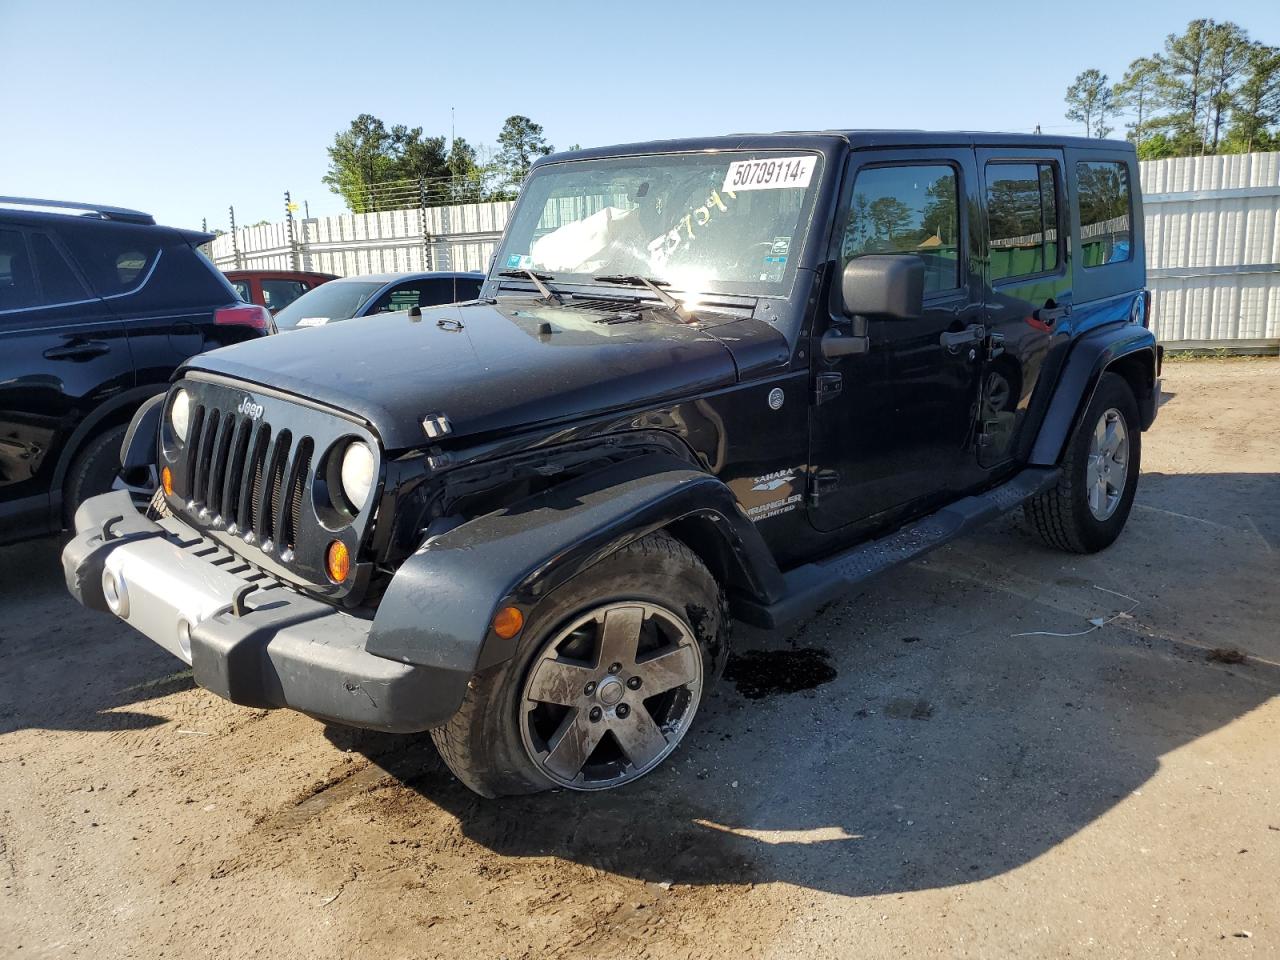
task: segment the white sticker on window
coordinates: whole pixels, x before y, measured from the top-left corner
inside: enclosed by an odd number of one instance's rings
[[[807,156],[772,158],[738,161],[730,163],[722,188],[725,192],[739,192],[749,190],[803,188],[808,186],[815,168],[817,157]]]

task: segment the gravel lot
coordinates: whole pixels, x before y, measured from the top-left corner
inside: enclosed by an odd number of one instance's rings
[[[1070,557],[1044,550],[1011,520],[884,577],[785,636],[740,635],[739,650],[827,649],[835,678],[808,691],[749,699],[724,682],[671,764],[628,791],[600,796],[553,794],[499,803],[479,800],[450,779],[425,737],[384,737],[331,728],[297,714],[238,709],[195,687],[178,662],[108,617],[83,611],[66,596],[52,540],[0,550],[0,956],[11,957],[694,957],[931,956],[1015,957],[1280,956],[1280,361],[1178,362],[1166,365],[1167,400],[1146,445],[1138,502],[1121,542],[1097,557]],[[1132,607],[1131,613],[1083,636],[1024,635],[1038,630],[1069,635]],[[1239,664],[1212,659],[1212,647],[1246,654]]]

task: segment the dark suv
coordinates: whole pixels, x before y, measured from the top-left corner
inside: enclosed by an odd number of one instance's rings
[[[61,530],[83,499],[116,486],[133,486],[138,495],[152,491],[145,465],[130,476],[121,476],[119,452],[130,419],[143,401],[164,391],[176,366],[204,350],[262,336],[271,330],[270,316],[261,307],[242,304],[223,276],[194,247],[211,239],[209,234],[157,226],[148,214],[119,208],[18,198],[0,198],[0,543]]]
[[[1138,484],[1142,433],[1157,415],[1160,357],[1149,322],[1135,148],[1130,143],[1002,135],[851,131],[726,137],[599,148],[540,159],[524,184],[479,301],[356,320],[200,356],[135,420],[131,459],[158,459],[164,487],[144,516],[117,492],[86,502],[62,560],[71,592],[85,605],[112,612],[191,665],[197,683],[241,705],[293,708],[340,723],[396,731],[430,730],[444,758],[463,783],[488,796],[551,788],[604,789],[641,777],[676,749],[727,657],[731,619],[775,628],[873,576],[1019,506],[1045,542],[1064,551],[1097,552],[1121,534]]]

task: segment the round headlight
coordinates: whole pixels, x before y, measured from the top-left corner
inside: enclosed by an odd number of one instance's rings
[[[188,435],[190,415],[190,394],[184,389],[179,389],[175,394],[170,407],[169,417],[171,426],[179,441],[185,443]]]
[[[368,445],[360,441],[353,441],[346,447],[342,458],[340,475],[343,492],[353,507],[358,510],[364,506],[373,485],[375,473],[375,458]]]

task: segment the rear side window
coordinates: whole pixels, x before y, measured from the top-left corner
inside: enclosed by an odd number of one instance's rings
[[[36,305],[39,301],[34,275],[23,234],[12,230],[0,230],[0,311],[13,310]]]
[[[161,228],[92,221],[59,230],[60,235],[96,291],[103,296],[129,298],[117,308],[129,311],[163,311],[175,314],[224,306],[236,300],[235,292],[221,274],[177,233]]]
[[[1086,268],[1129,261],[1132,257],[1131,240],[1131,197],[1128,169],[1125,164],[1118,162],[1079,162],[1077,166],[1077,184],[1080,210],[1082,261]]]
[[[272,311],[277,311],[287,306],[307,291],[308,287],[301,281],[285,279],[262,279],[260,283],[266,307]]]
[[[246,303],[251,302],[251,293],[249,281],[245,280],[232,280],[231,283],[238,297]]]
[[[30,236],[32,252],[44,302],[48,304],[73,303],[87,299],[87,293],[66,259],[46,234],[33,232]]]
[[[105,298],[133,292],[144,282],[160,254],[160,245],[156,236],[137,229],[123,229],[95,224],[59,231],[97,293]]]
[[[863,169],[857,175],[842,244],[842,263],[867,254],[907,253],[919,256],[926,263],[925,294],[954,289],[959,286],[959,217],[956,170],[948,165],[928,166],[892,166]]]
[[[1039,274],[1056,268],[1059,264],[1057,184],[1053,165],[1045,163],[1002,163],[989,163],[986,168],[989,235],[990,282],[994,282]]]

